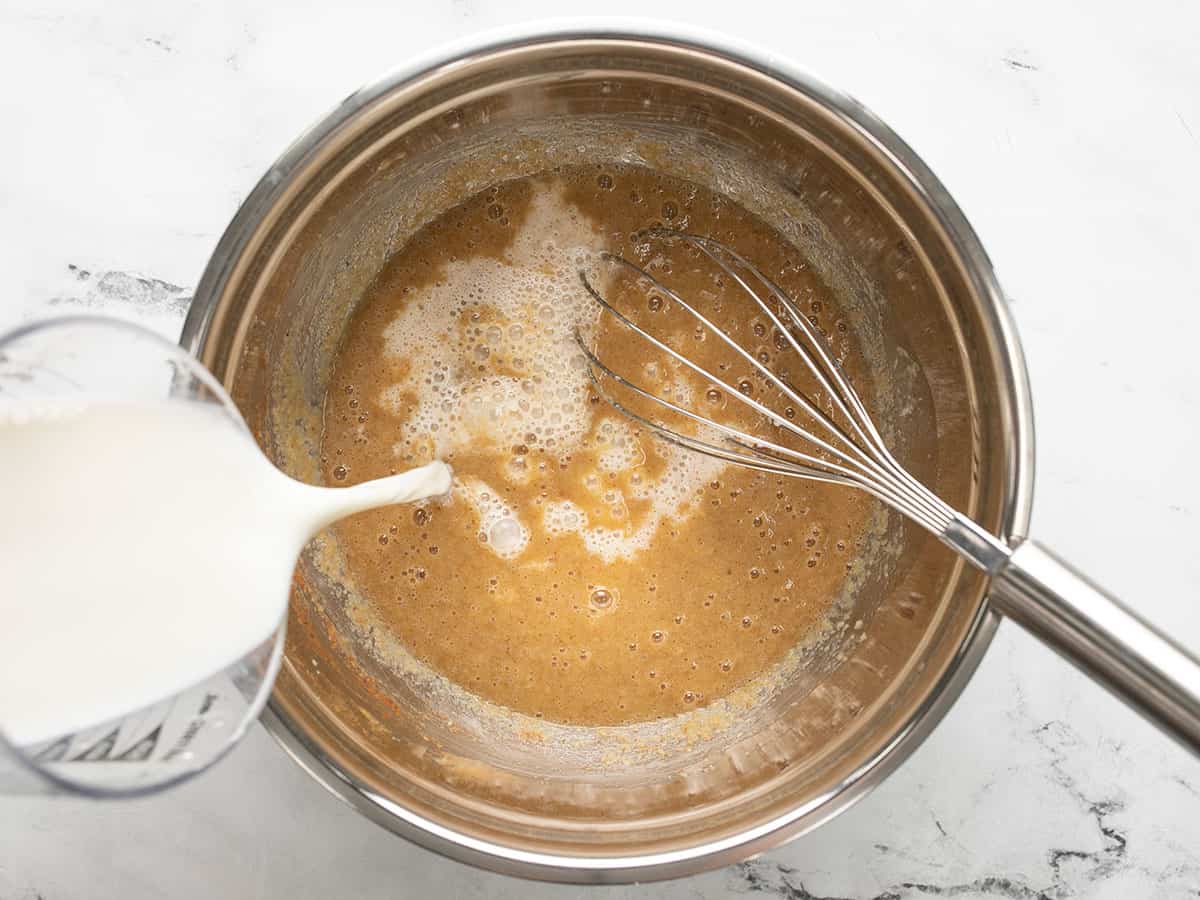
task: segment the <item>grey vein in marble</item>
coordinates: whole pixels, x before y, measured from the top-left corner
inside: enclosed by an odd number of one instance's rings
[[[47,300],[50,306],[78,306],[101,312],[113,306],[123,306],[147,313],[164,314],[182,317],[187,312],[192,294],[190,289],[159,279],[133,272],[116,270],[93,272],[68,263],[69,280],[65,288]]]
[[[835,896],[810,892],[798,878],[796,870],[783,864],[760,860],[740,864],[734,868],[742,884],[734,883],[733,890],[738,893],[761,893],[787,900],[909,900],[921,897],[993,897],[1008,900],[1054,900],[1065,895],[1036,890],[1010,878],[999,876],[988,876],[964,883],[942,885],[913,882],[902,882],[869,897]]]

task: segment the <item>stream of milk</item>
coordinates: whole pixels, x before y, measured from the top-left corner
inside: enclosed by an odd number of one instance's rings
[[[308,486],[283,475],[266,459],[251,438],[214,405],[185,402],[37,410],[0,418],[0,732],[17,745],[31,744],[119,716],[166,697],[224,669],[271,636],[284,618],[296,557],[310,537],[335,520],[363,509],[444,494],[450,487],[449,469],[439,462],[383,479],[339,489]]]

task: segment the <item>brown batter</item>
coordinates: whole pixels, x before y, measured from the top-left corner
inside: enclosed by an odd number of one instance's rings
[[[871,512],[871,502],[855,491],[722,466],[640,432],[596,396],[571,335],[580,326],[610,364],[654,390],[709,407],[721,420],[751,422],[729,398],[629,337],[580,292],[576,270],[603,249],[637,260],[687,298],[696,300],[749,349],[785,369],[796,360],[730,281],[687,248],[647,241],[638,231],[660,222],[720,239],[751,258],[802,304],[855,375],[857,351],[828,291],[784,239],[744,210],[704,189],[642,168],[574,168],[494,187],[429,224],[390,260],[347,327],[326,401],[322,461],[328,484],[348,484],[396,472],[439,456],[453,467],[457,484],[450,503],[364,512],[336,526],[351,576],[377,616],[419,659],[476,694],[520,712],[570,724],[621,724],[671,715],[711,702],[761,674],[819,627],[843,584]],[[754,395],[768,396],[760,379],[669,301],[629,279],[607,279],[604,292],[620,307]]]

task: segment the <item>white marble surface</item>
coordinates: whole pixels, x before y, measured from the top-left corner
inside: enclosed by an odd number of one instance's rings
[[[414,5],[347,3],[299,10],[278,2],[0,2],[0,328],[48,311],[90,307],[133,317],[176,335],[192,287],[234,207],[290,139],[352,88],[431,45],[481,29],[542,16],[602,12],[652,15],[716,27],[782,53],[865,102],[894,126],[942,177],[978,229],[1012,298],[1032,370],[1039,438],[1035,532],[1191,646],[1200,646],[1200,553],[1200,398],[1200,17],[1191,3],[883,2],[800,4],[690,0],[608,3],[602,8],[544,0],[430,0]],[[972,684],[936,733],[879,791],[819,832],[746,865],[665,885],[596,890],[606,896],[702,898],[760,894],[785,898],[1119,898],[1200,896],[1200,765],[1014,627],[1005,625]],[[465,868],[409,846],[339,805],[289,762],[260,729],[218,771],[173,793],[132,803],[0,799],[0,900],[110,897],[568,897],[585,889],[525,884]]]

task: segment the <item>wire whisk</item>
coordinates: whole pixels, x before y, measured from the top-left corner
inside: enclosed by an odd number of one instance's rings
[[[697,306],[647,270],[611,252],[599,254],[600,263],[628,271],[685,312],[776,391],[787,404],[783,412],[672,346],[668,341],[634,321],[605,297],[586,270],[578,270],[582,285],[599,306],[619,326],[728,395],[767,424],[800,440],[804,450],[717,419],[654,392],[602,360],[578,331],[575,338],[587,360],[590,375],[597,392],[617,410],[667,441],[744,468],[861,488],[942,539],[982,569],[993,571],[1007,559],[1008,548],[978,525],[949,506],[898,463],[825,338],[786,292],[740,253],[709,237],[656,228],[646,236],[660,241],[685,243],[698,251],[742,291],[782,337],[780,348],[795,353],[844,424],[820,408],[815,398],[804,393],[738,341]],[[689,434],[657,417],[634,409],[612,389],[613,385],[652,404],[654,408],[700,426],[700,434]]]
[[[989,598],[994,608],[1017,621],[1196,752],[1200,754],[1200,660],[1042,546],[1027,539],[1010,546],[946,503],[898,462],[825,338],[792,298],[756,266],[730,247],[707,237],[659,228],[645,234],[648,239],[685,244],[718,268],[774,327],[776,348],[801,361],[816,388],[807,392],[796,387],[781,362],[772,369],[768,352],[762,359],[714,322],[712,316],[644,268],[614,254],[602,254],[598,262],[624,272],[693,318],[701,337],[713,336],[769,389],[758,393],[747,379],[735,384],[670,343],[670,337],[638,323],[606,298],[586,269],[578,271],[583,287],[621,330],[705,381],[739,403],[748,427],[729,414],[720,419],[694,409],[694,391],[655,392],[600,357],[579,331],[575,333],[596,392],[619,411],[665,440],[741,467],[860,488],[936,535],[959,555],[989,575]],[[820,407],[821,394],[828,397],[829,413]]]

